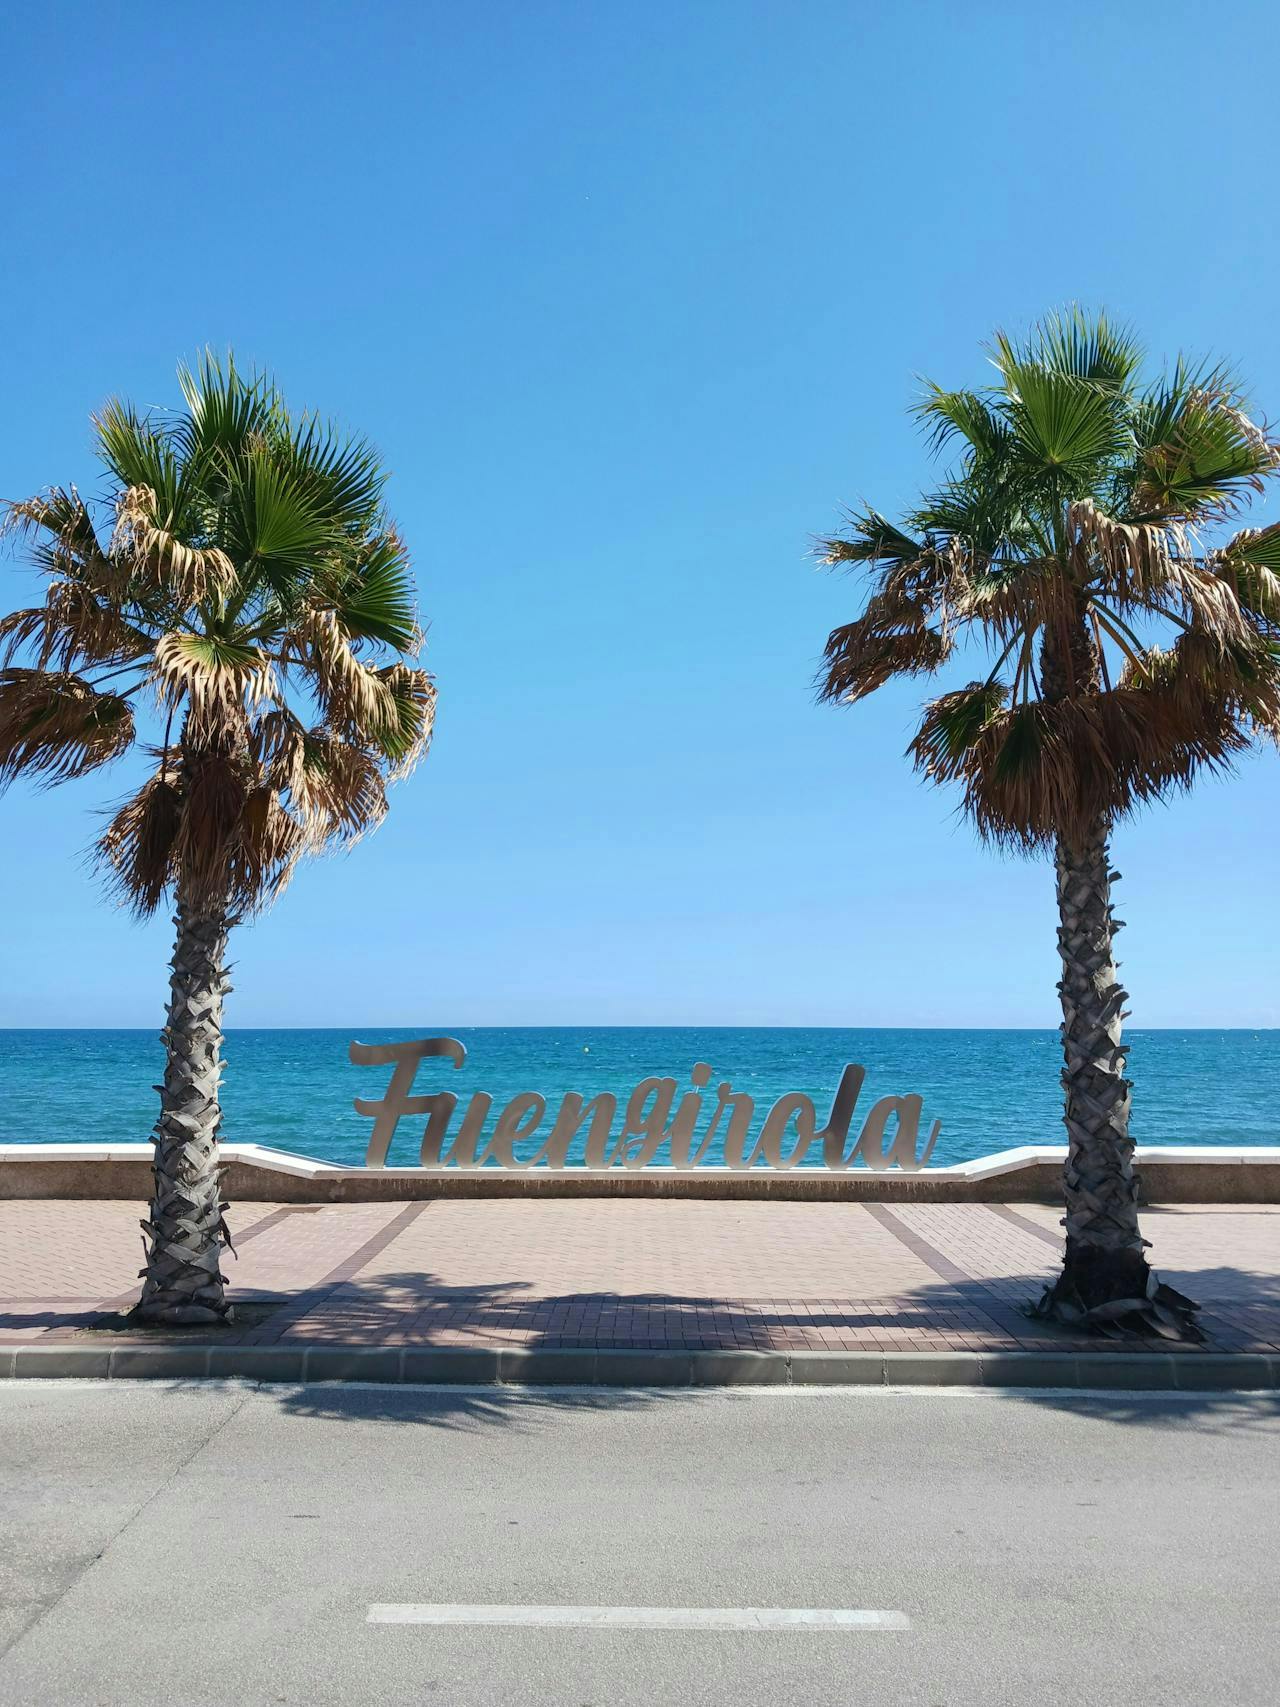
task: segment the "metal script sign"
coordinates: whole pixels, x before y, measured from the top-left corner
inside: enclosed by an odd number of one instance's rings
[[[921,1152],[918,1144],[923,1099],[915,1095],[884,1097],[873,1105],[852,1145],[848,1139],[866,1071],[860,1065],[845,1066],[825,1125],[819,1129],[814,1101],[803,1093],[786,1093],[773,1104],[756,1139],[749,1138],[756,1107],[752,1098],[721,1082],[711,1100],[711,1066],[698,1062],[690,1072],[691,1089],[679,1096],[679,1081],[670,1077],[645,1077],[630,1094],[615,1137],[619,1098],[606,1091],[587,1101],[575,1092],[564,1095],[550,1128],[540,1133],[547,1115],[547,1099],[534,1091],[512,1097],[485,1133],[494,1098],[483,1092],[473,1093],[450,1142],[458,1099],[453,1093],[412,1094],[416,1073],[423,1058],[442,1057],[461,1069],[466,1053],[463,1043],[445,1036],[388,1044],[349,1044],[350,1061],[361,1066],[392,1066],[390,1082],[381,1099],[355,1098],[354,1109],[374,1122],[365,1165],[385,1168],[392,1139],[402,1117],[426,1116],[418,1164],[424,1167],[474,1169],[493,1164],[504,1169],[564,1168],[573,1142],[585,1131],[583,1165],[588,1170],[646,1167],[666,1145],[671,1169],[704,1166],[715,1145],[723,1152],[710,1164],[741,1172],[760,1164],[776,1169],[794,1169],[819,1147],[823,1166],[841,1172],[860,1162],[871,1170],[918,1171],[928,1165],[941,1127],[936,1119]]]

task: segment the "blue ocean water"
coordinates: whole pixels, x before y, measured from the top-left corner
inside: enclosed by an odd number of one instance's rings
[[[969,1159],[1023,1144],[1062,1143],[1058,1039],[1054,1031],[752,1028],[423,1028],[393,1030],[232,1030],[227,1034],[223,1137],[351,1164],[363,1162],[372,1122],[354,1113],[352,1098],[383,1096],[390,1069],[353,1067],[346,1051],[352,1037],[371,1044],[442,1034],[457,1036],[469,1052],[462,1070],[428,1059],[419,1068],[416,1091],[450,1090],[459,1097],[454,1132],[472,1092],[489,1092],[496,1112],[518,1091],[537,1090],[548,1098],[547,1129],[564,1092],[615,1093],[622,1108],[638,1081],[651,1074],[671,1076],[686,1090],[694,1063],[712,1066],[710,1109],[723,1079],[755,1100],[754,1132],[778,1095],[795,1090],[812,1095],[822,1124],[845,1062],[862,1063],[868,1074],[851,1130],[855,1136],[873,1101],[887,1094],[919,1093],[923,1099],[922,1140],[935,1118],[943,1124],[933,1164]],[[0,1142],[133,1142],[147,1139],[156,1113],[155,1084],[162,1070],[162,1047],[153,1031],[91,1030],[0,1030]],[[1133,1031],[1129,1073],[1135,1080],[1133,1132],[1139,1143],[1276,1144],[1280,1098],[1280,1031]],[[423,1120],[405,1118],[388,1161],[416,1165]]]

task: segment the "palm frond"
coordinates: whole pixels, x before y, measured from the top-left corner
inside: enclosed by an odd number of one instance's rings
[[[352,641],[367,640],[405,654],[417,653],[422,637],[417,624],[408,555],[403,541],[394,529],[389,529],[361,543],[350,556],[323,570],[314,589],[317,602],[329,602],[341,633]]]
[[[182,794],[173,770],[163,765],[116,811],[96,844],[97,861],[108,871],[111,888],[139,917],[150,917],[174,887],[179,874],[175,862],[175,849],[182,817]]]
[[[1010,370],[1031,363],[1041,365],[1054,373],[1089,382],[1116,393],[1128,390],[1143,364],[1143,349],[1130,329],[1114,325],[1105,314],[1092,314],[1076,304],[1066,309],[1049,315],[1036,324],[1027,340],[1020,347],[1004,334],[997,334],[994,346],[995,363],[1007,382]]]
[[[819,701],[852,704],[876,690],[895,675],[929,674],[942,666],[952,647],[942,633],[922,622],[889,619],[874,605],[861,619],[834,629],[828,637],[818,677]]]
[[[1232,388],[1187,388],[1163,414],[1160,438],[1148,438],[1138,446],[1138,468],[1131,504],[1134,517],[1171,518],[1202,522],[1231,514],[1249,494],[1263,492],[1265,479],[1280,465],[1280,444],[1246,414],[1242,400]]]
[[[97,451],[125,493],[134,490],[151,493],[151,521],[170,531],[184,527],[184,496],[190,481],[184,477],[184,467],[162,423],[140,415],[134,407],[121,399],[111,399],[93,419]]]
[[[246,725],[247,710],[279,696],[279,685],[274,668],[258,646],[209,634],[171,632],[163,636],[154,650],[151,673],[161,705],[174,712],[186,703],[188,726],[184,739],[188,745],[207,740],[219,745],[229,734],[239,734]]]
[[[929,381],[927,396],[913,411],[927,432],[932,450],[941,451],[957,438],[963,441],[973,455],[986,459],[997,459],[1006,454],[1010,440],[1010,427],[1002,414],[982,395],[970,390],[947,391]]]
[[[1093,480],[1110,461],[1124,454],[1132,440],[1125,410],[1111,387],[1034,362],[1011,363],[1004,373],[1010,396],[1006,408],[1011,436],[1019,459],[1032,470],[1071,483]]]
[[[823,561],[830,566],[843,563],[869,563],[901,566],[919,561],[929,550],[927,543],[911,537],[874,510],[851,513],[849,534],[820,539],[816,549]]]
[[[1214,570],[1228,581],[1242,609],[1254,619],[1272,630],[1280,629],[1280,522],[1263,529],[1244,530],[1231,538],[1213,560]]]
[[[81,677],[65,672],[10,667],[0,670],[0,789],[22,774],[48,786],[75,779],[112,761],[128,750],[135,736],[132,709],[123,696],[98,691]]]
[[[136,575],[180,609],[188,609],[211,597],[221,597],[228,593],[237,579],[236,565],[218,545],[189,545],[157,521],[157,496],[150,487],[134,486],[122,492],[117,504],[116,526],[111,545],[111,556],[128,561]]]

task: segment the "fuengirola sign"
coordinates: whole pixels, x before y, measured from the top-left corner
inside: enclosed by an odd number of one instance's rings
[[[419,1065],[426,1057],[444,1058],[460,1069],[467,1055],[463,1043],[447,1036],[387,1044],[349,1044],[350,1061],[360,1066],[392,1066],[391,1078],[383,1098],[355,1098],[355,1111],[374,1121],[365,1165],[383,1169],[400,1119],[426,1116],[418,1165],[430,1168],[564,1168],[575,1140],[584,1132],[584,1169],[645,1168],[667,1144],[672,1169],[701,1167],[718,1142],[723,1157],[712,1164],[740,1173],[760,1164],[782,1170],[796,1167],[818,1147],[826,1169],[843,1172],[860,1162],[870,1169],[917,1171],[928,1165],[941,1127],[935,1119],[922,1152],[918,1145],[923,1100],[917,1095],[884,1096],[871,1107],[852,1146],[848,1140],[866,1069],[857,1065],[845,1066],[825,1125],[819,1129],[814,1101],[804,1093],[786,1093],[773,1104],[753,1142],[754,1099],[722,1082],[711,1101],[711,1066],[697,1062],[689,1074],[692,1088],[682,1093],[675,1077],[646,1077],[631,1092],[615,1137],[619,1098],[604,1091],[588,1101],[575,1092],[564,1095],[551,1126],[532,1149],[547,1116],[547,1099],[534,1091],[512,1097],[485,1133],[494,1098],[481,1090],[472,1095],[451,1142],[449,1136],[459,1099],[451,1092],[412,1093]]]

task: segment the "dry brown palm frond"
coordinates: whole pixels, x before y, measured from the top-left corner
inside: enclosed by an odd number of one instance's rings
[[[1243,530],[1232,537],[1212,559],[1213,570],[1228,582],[1242,608],[1269,630],[1280,628],[1280,576],[1272,564],[1280,565],[1280,523],[1274,523],[1265,528]]]
[[[1215,637],[1193,628],[1182,634],[1168,649],[1149,648],[1136,665],[1127,665],[1119,686],[1143,691],[1160,703],[1169,717],[1178,719],[1188,735],[1202,722],[1212,727],[1227,716],[1259,735],[1280,741],[1280,657],[1273,643],[1253,636],[1245,643],[1222,646]]]
[[[286,706],[274,706],[255,719],[250,730],[249,741],[251,755],[266,783],[278,793],[287,794],[302,786],[308,730],[297,715]]]
[[[303,784],[292,796],[291,806],[307,834],[309,846],[317,851],[330,843],[350,846],[381,823],[387,812],[385,781],[378,755],[356,745],[331,728],[321,727],[308,732]]]
[[[234,909],[253,904],[253,899],[234,888],[245,801],[258,780],[245,748],[229,744],[182,750],[179,774],[181,813],[174,844],[175,866],[181,871],[183,890],[194,905],[210,904]]]
[[[1169,611],[1195,621],[1224,642],[1246,640],[1248,624],[1231,585],[1203,561],[1190,528],[1179,522],[1121,522],[1102,513],[1090,498],[1068,506],[1067,518],[1074,572],[1082,585],[1092,580],[1103,597],[1119,611],[1143,613]]]
[[[122,755],[134,742],[134,722],[131,707],[122,696],[97,692],[90,683],[71,673],[12,668],[0,669],[0,787],[22,773],[49,785],[77,778]]]
[[[263,704],[279,697],[279,682],[271,662],[257,645],[187,632],[166,633],[155,647],[151,674],[161,704],[172,710],[186,702],[194,745],[205,739],[216,745],[227,736],[244,732],[249,714]]]
[[[1072,618],[1076,609],[1076,591],[1054,559],[1033,560],[969,575],[956,587],[953,610],[958,625],[987,626],[1000,641],[1008,641],[1016,635],[1060,625]]]
[[[0,620],[0,664],[7,666],[19,655],[38,643],[41,668],[46,663],[45,652],[47,613],[45,605],[10,612]]]
[[[268,905],[286,886],[300,857],[309,849],[305,830],[284,806],[277,790],[264,782],[249,790],[244,799],[237,840],[230,862],[230,888],[240,910],[246,911]]]
[[[129,568],[104,551],[90,514],[75,488],[53,488],[30,499],[5,506],[0,531],[22,535],[29,543],[31,561],[44,574],[78,583],[109,604],[125,598],[130,578]]]
[[[404,780],[428,751],[433,733],[438,691],[434,679],[429,672],[400,662],[378,671],[395,707],[393,720],[376,734],[374,742],[389,763],[389,779]]]
[[[977,684],[931,703],[910,749],[918,768],[933,780],[962,784],[965,805],[984,837],[1029,849],[1051,846],[1058,835],[1082,844],[1095,826],[1174,789],[1189,787],[1200,770],[1223,771],[1250,745],[1234,698],[1207,690],[1199,696],[1174,692],[1159,678],[1145,687],[1123,686],[1088,697],[1007,707],[1002,692]]]
[[[945,661],[951,645],[935,629],[925,626],[886,631],[874,617],[861,619],[833,630],[827,641],[817,682],[819,700],[852,704],[876,690],[894,676],[932,673]]]
[[[50,588],[43,606],[11,613],[0,621],[0,655],[6,663],[30,647],[40,667],[66,671],[78,662],[95,666],[117,665],[145,657],[152,645],[148,637],[125,620],[117,607],[105,602],[79,581],[57,580]]]
[[[395,720],[395,708],[380,671],[359,658],[331,609],[312,607],[306,611],[282,647],[284,656],[302,664],[312,679],[321,709],[329,722],[350,732],[357,740]]]
[[[119,807],[95,847],[99,859],[109,870],[114,891],[140,916],[149,916],[160,905],[175,878],[174,851],[181,820],[181,794],[172,768],[162,765],[137,793]]]
[[[134,571],[182,609],[196,605],[209,597],[226,595],[237,580],[237,569],[225,552],[215,546],[197,547],[184,543],[158,522],[156,494],[147,486],[133,486],[124,491],[117,503],[116,522],[110,549],[111,557],[130,563]]]

